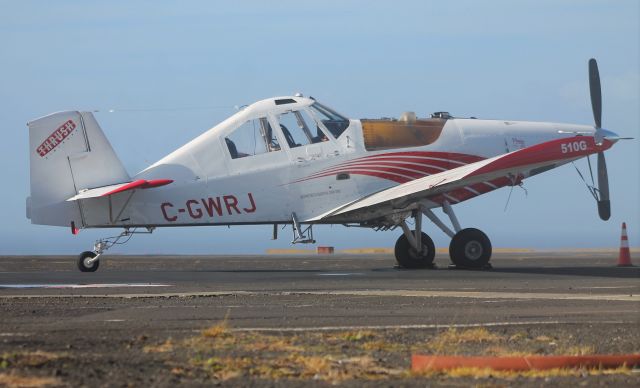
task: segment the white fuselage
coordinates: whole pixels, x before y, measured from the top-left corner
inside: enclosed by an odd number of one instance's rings
[[[350,120],[348,128],[337,138],[329,137],[324,141],[292,148],[287,146],[282,132],[274,131],[282,147],[279,151],[232,159],[224,140],[226,136],[247,119],[266,116],[276,129],[279,110],[303,109],[314,101],[298,97],[296,106],[275,107],[267,105],[268,100],[257,103],[238,113],[136,175],[133,179],[173,179],[173,184],[151,190],[141,190],[112,198],[112,207],[125,209],[113,224],[103,210],[108,206],[106,197],[83,203],[86,227],[125,226],[160,226],[289,223],[294,212],[300,221],[308,220],[339,206],[415,178],[555,139],[572,136],[569,132],[594,133],[593,127],[581,125],[453,118],[446,120],[439,136],[432,143],[422,146],[366,151],[362,120]],[[396,158],[395,165],[384,163],[374,166],[366,162],[373,155],[378,162]],[[469,198],[458,198],[459,202]]]

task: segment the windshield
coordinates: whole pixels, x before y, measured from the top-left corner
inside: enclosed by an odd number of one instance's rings
[[[331,133],[336,139],[346,130],[349,125],[349,120],[337,113],[331,109],[315,101],[310,107],[313,113],[324,125]]]

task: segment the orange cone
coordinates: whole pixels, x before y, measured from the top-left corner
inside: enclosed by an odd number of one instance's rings
[[[627,267],[632,266],[630,255],[630,251],[629,246],[627,231],[625,222],[623,222],[622,227],[621,238],[621,242],[618,261],[617,266],[620,267]]]

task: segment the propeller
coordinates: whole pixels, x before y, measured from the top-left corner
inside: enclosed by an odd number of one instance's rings
[[[610,218],[611,214],[610,202],[609,197],[609,187],[607,169],[606,164],[606,160],[603,152],[599,152],[597,156],[598,178],[598,190],[599,194],[598,207],[598,212],[601,219],[606,221]]]
[[[601,128],[602,103],[601,88],[599,72],[596,60],[592,58],[589,61],[589,82],[591,102],[596,130],[595,135],[595,140],[597,144],[601,144],[610,132]],[[598,212],[601,219],[607,221],[611,215],[608,176],[605,157],[603,152],[597,153],[598,197]]]
[[[601,129],[602,98],[601,97],[601,87],[598,67],[595,59],[591,58],[589,61],[589,79],[590,93],[591,101],[595,124],[596,129]]]

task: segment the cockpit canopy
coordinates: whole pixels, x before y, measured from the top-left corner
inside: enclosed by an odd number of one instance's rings
[[[349,120],[339,114],[331,109],[315,101],[309,108],[315,113],[315,115],[321,122],[324,126],[336,139],[340,137],[342,133],[346,130],[349,125]]]
[[[247,108],[256,110],[255,118],[245,120],[225,136],[225,142],[232,159],[241,158],[281,150],[284,143],[290,148],[294,148],[310,144],[323,142],[339,138],[349,125],[349,120],[331,109],[312,99],[299,98],[300,102],[293,98],[278,98],[262,101]],[[292,109],[286,109],[289,104]]]

